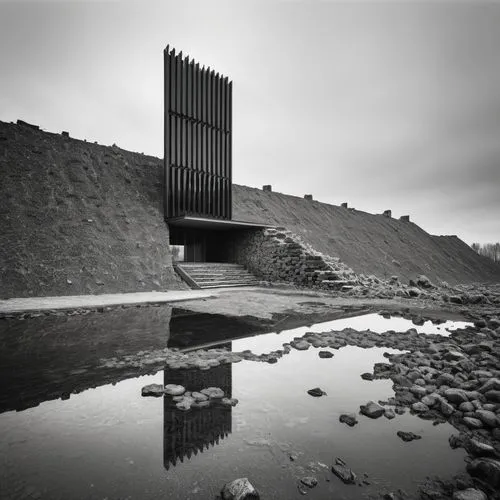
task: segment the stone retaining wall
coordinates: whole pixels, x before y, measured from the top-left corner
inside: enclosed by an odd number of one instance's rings
[[[326,256],[315,251],[292,232],[280,227],[255,231],[244,231],[234,240],[235,261],[243,265],[254,274],[264,280],[274,282],[286,282],[308,287],[317,287],[348,291],[361,282],[356,274],[349,268],[336,259]]]

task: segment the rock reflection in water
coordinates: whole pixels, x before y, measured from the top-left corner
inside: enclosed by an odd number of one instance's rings
[[[188,458],[216,445],[232,432],[232,408],[215,405],[200,409],[192,409],[186,412],[176,409],[175,404],[169,396],[164,396],[164,431],[163,448],[164,466],[167,470]],[[199,392],[206,387],[218,387],[222,389],[226,397],[232,397],[232,364],[226,364],[202,371],[193,369],[187,370],[173,370],[166,368],[164,372],[164,385],[171,384],[181,385],[191,392]],[[231,343],[227,343],[221,346],[231,351]]]

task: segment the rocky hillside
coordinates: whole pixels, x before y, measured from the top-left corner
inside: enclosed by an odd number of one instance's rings
[[[373,274],[380,278],[390,278],[393,274],[407,280],[423,274],[435,282],[446,281],[450,284],[477,282],[500,282],[500,266],[474,252],[468,245],[455,236],[432,236],[415,224],[352,209],[340,207],[288,195],[235,185],[233,189],[233,219],[262,222],[283,226],[299,236],[316,250],[333,257],[337,257],[358,273]]]
[[[177,277],[171,266],[168,229],[163,221],[160,193],[161,178],[160,161],[155,158],[125,151],[117,147],[107,147],[37,130],[25,125],[17,125],[0,122],[0,174],[2,189],[0,200],[1,243],[0,248],[0,297],[11,297],[85,294],[177,289],[186,287]]]

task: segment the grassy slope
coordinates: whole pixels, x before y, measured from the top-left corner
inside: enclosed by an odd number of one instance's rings
[[[168,229],[164,223],[160,203],[160,161],[155,158],[125,151],[115,147],[107,147],[0,122],[0,174],[2,189],[0,200],[0,220],[2,231],[0,250],[0,297],[41,296],[159,290],[185,288],[172,269],[168,244],[169,240]]]
[[[273,192],[264,192],[258,189],[234,185],[233,190],[233,218],[238,220],[257,221],[281,225],[293,231],[319,251],[339,258],[358,273],[374,274],[380,277],[395,275],[408,279],[423,273],[434,281],[445,280],[451,284],[484,281],[500,281],[500,266],[472,251],[465,243],[455,236],[431,236],[415,224],[344,208]]]

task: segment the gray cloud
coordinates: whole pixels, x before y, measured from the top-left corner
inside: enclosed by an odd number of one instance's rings
[[[468,241],[499,241],[500,197],[496,195],[500,181],[500,61],[496,55],[500,42],[500,5],[494,3],[402,2],[355,2],[189,1],[181,2],[70,2],[0,3],[0,120],[26,119],[52,131],[69,130],[72,135],[151,154],[162,155],[162,49],[168,43],[234,79],[234,181],[255,186],[271,183],[280,191],[301,196],[307,192],[329,203],[349,201],[361,209],[377,213],[389,207],[396,213],[410,213],[421,226],[432,233],[454,233]]]

